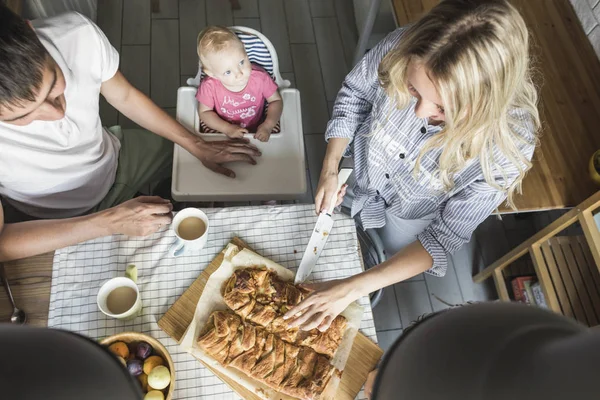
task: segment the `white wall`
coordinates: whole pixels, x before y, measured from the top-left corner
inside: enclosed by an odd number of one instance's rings
[[[571,3],[580,21],[582,26],[592,45],[598,57],[600,58],[600,0],[570,0]]]

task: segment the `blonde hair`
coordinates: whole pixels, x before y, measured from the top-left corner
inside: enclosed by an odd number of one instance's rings
[[[210,53],[222,51],[232,45],[239,45],[243,49],[244,47],[242,42],[234,32],[223,26],[209,26],[200,32],[197,39],[197,53],[201,63],[204,55]]]
[[[407,107],[412,99],[407,87],[407,67],[411,61],[422,63],[440,95],[445,111],[445,124],[441,133],[430,138],[422,148],[413,171],[418,174],[422,157],[429,151],[440,148],[439,169],[436,174],[448,191],[454,186],[453,175],[460,171],[470,159],[479,158],[485,180],[493,187],[506,193],[508,204],[514,209],[514,192],[520,193],[523,178],[532,165],[519,148],[519,144],[537,144],[537,132],[540,126],[536,88],[531,77],[529,51],[529,33],[519,12],[505,0],[445,0],[405,31],[398,46],[386,55],[379,66],[379,81],[389,96],[394,98],[399,109]],[[506,172],[494,158],[494,149],[498,149],[519,172],[514,182],[508,182]],[[532,123],[535,130],[532,138],[524,138],[517,130],[526,126],[527,122]],[[524,121],[510,116],[509,111],[520,108],[527,113],[531,121]],[[494,178],[496,172],[504,177],[504,185],[498,184]]]

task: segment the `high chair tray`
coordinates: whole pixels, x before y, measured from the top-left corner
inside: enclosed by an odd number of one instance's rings
[[[236,174],[236,178],[232,179],[209,170],[196,158],[179,146],[175,144],[174,153],[172,183],[172,197],[178,201],[245,201],[268,200],[295,200],[307,191],[305,158],[300,101],[300,92],[296,89],[280,89],[284,105],[281,121],[281,133],[272,134],[269,141],[264,143],[254,139],[252,133],[245,136],[262,151],[262,156],[256,158],[257,166],[239,162],[226,164],[226,167],[232,169]],[[182,87],[178,89],[176,118],[181,124],[207,141],[228,139],[225,135],[199,133],[198,128],[197,99],[195,99],[196,87]]]

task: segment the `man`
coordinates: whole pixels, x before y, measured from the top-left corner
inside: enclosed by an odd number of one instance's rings
[[[80,14],[72,13],[28,23],[0,4],[0,194],[4,203],[0,206],[0,260],[20,258],[53,250],[93,238],[112,234],[149,235],[170,222],[171,203],[154,195],[134,198],[139,189],[169,176],[173,143],[177,143],[214,171],[234,178],[234,173],[221,164],[241,160],[255,165],[253,157],[261,155],[257,148],[243,141],[206,142],[189,132],[128,82],[118,69],[119,55],[96,25]],[[147,130],[123,130],[119,127],[103,128],[99,116],[99,94],[124,115]],[[10,208],[31,222],[5,223],[3,205]]]

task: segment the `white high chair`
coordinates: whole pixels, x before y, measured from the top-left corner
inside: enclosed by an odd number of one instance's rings
[[[255,166],[240,162],[227,164],[227,167],[235,171],[236,178],[232,179],[216,173],[203,166],[201,162],[179,146],[175,144],[173,166],[172,195],[176,201],[245,201],[268,200],[294,200],[303,195],[307,189],[303,134],[299,91],[289,87],[291,83],[280,76],[277,54],[271,42],[259,32],[250,28],[235,26],[230,28],[243,42],[251,62],[261,66],[274,77],[283,101],[283,111],[280,121],[281,132],[272,134],[269,141],[265,143],[253,139],[253,134],[244,135],[262,152]],[[228,139],[225,135],[218,133],[201,133],[197,107],[196,92],[202,78],[201,67],[195,77],[187,80],[188,86],[178,88],[176,118],[184,126],[207,141]]]

